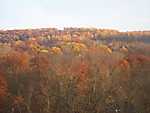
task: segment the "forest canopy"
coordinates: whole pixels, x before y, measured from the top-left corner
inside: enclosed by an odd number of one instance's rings
[[[65,28],[61,30],[54,28],[44,28],[40,29],[10,30],[0,31],[0,113],[150,113],[150,70],[150,31],[120,32],[116,30],[89,28]]]

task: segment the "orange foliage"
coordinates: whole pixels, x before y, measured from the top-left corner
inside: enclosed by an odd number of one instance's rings
[[[7,83],[2,72],[0,72],[0,113],[3,112],[5,101],[6,98],[8,93],[7,90]]]
[[[50,53],[55,54],[62,54],[62,52],[60,48],[58,47],[53,47],[50,49]]]
[[[19,105],[17,104],[23,103],[24,100],[23,97],[19,96],[15,96],[13,99],[13,105]]]
[[[2,72],[0,72],[0,100],[4,97],[6,96],[7,92],[7,83]]]
[[[119,62],[119,67],[124,70],[127,70],[125,69],[129,68],[129,62],[126,60],[124,59]]]
[[[96,45],[98,46],[94,46],[90,48],[89,49],[89,53],[91,54],[95,54],[99,53],[105,55],[110,55],[112,52],[112,50],[108,47],[104,45]]]
[[[22,72],[26,72],[29,68],[29,59],[30,59],[28,54],[24,52],[21,53],[16,51],[12,51],[12,52],[8,54],[6,61],[7,64],[11,66],[12,70],[16,72],[17,73]]]
[[[50,60],[48,58],[45,54],[38,54],[40,55],[36,56],[35,61],[36,59],[36,62],[34,66],[35,66],[37,70],[39,70],[41,74],[46,74],[50,68],[51,66]]]

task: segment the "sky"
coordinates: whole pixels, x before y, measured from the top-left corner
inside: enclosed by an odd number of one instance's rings
[[[36,28],[40,28],[53,27],[60,28],[60,29],[64,27],[93,27],[109,29],[116,29],[122,31],[146,30],[150,30],[150,0],[0,0],[0,29],[15,29]]]

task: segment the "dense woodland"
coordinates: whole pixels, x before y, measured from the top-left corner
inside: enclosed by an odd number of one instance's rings
[[[42,29],[9,30],[1,30],[0,33],[0,113],[150,113],[150,31],[122,32],[115,30],[88,28],[65,28],[61,30],[53,28],[44,28]]]

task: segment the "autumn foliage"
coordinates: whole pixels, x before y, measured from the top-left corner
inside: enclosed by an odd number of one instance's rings
[[[121,32],[114,30],[79,28],[66,28],[63,30],[58,30],[54,28],[47,29],[43,29],[0,31],[0,113],[150,113],[150,68],[150,32],[146,31],[132,32]]]

